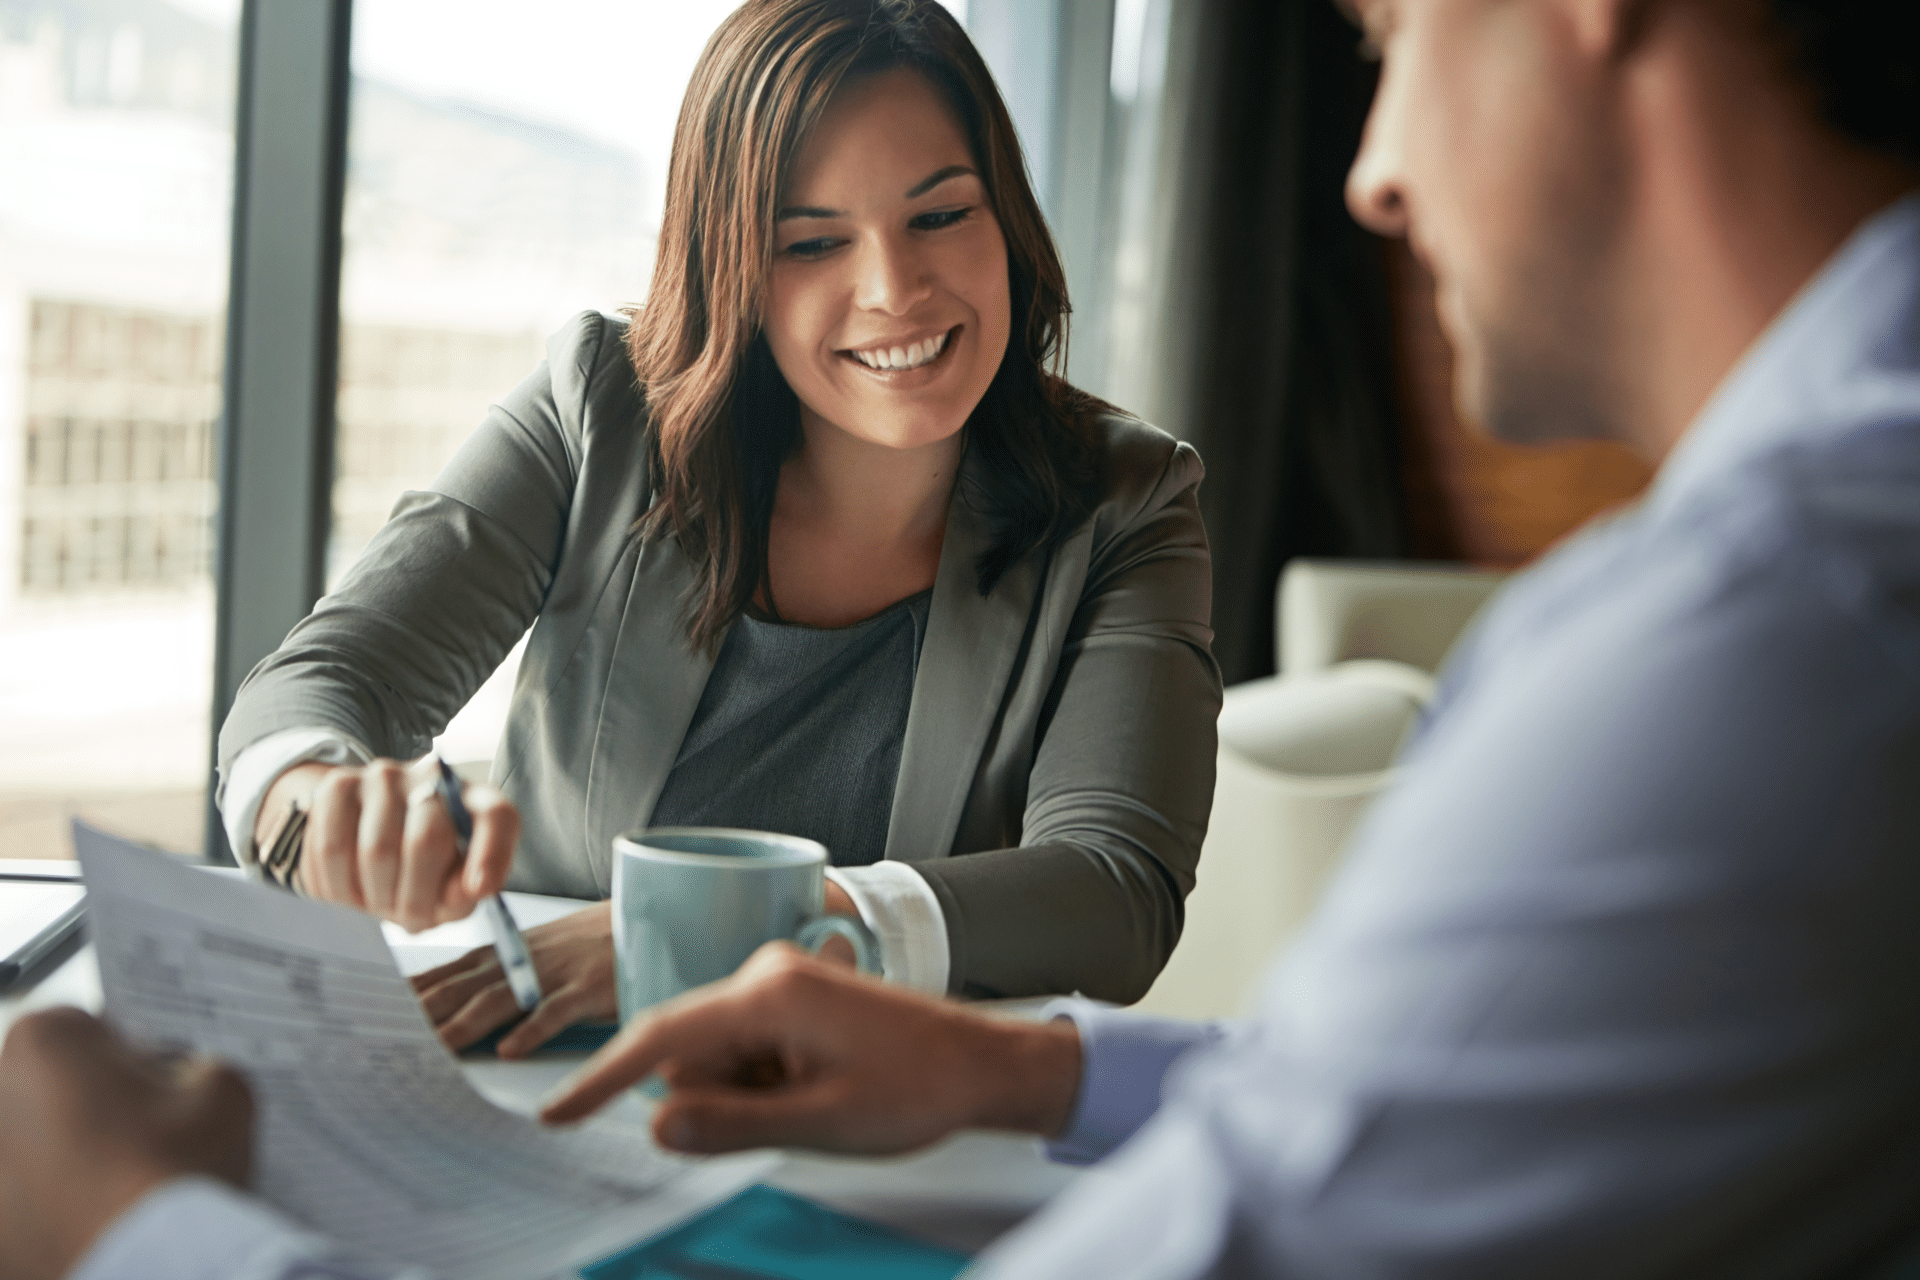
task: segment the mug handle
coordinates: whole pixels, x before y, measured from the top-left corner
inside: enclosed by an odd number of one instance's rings
[[[864,922],[844,915],[828,914],[807,921],[797,932],[794,941],[804,950],[816,955],[829,938],[837,936],[846,939],[854,949],[858,970],[878,977],[882,971],[879,941]]]

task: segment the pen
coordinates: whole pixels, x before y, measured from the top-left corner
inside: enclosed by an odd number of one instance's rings
[[[495,950],[517,1004],[523,1012],[531,1012],[540,1002],[542,994],[536,971],[525,941],[502,896],[495,893],[480,903],[492,929]],[[458,777],[444,759],[436,754],[434,761],[438,771],[437,790],[455,830],[457,847],[464,857],[472,834],[472,818],[463,801]]]

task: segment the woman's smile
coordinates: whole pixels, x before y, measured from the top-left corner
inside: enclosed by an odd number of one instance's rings
[[[956,325],[949,329],[917,337],[879,340],[853,349],[843,350],[839,354],[865,372],[891,385],[903,384],[908,374],[929,372],[937,367],[944,369],[950,362],[944,359],[947,352],[955,347],[954,341],[964,329],[964,325]],[[916,387],[929,379],[915,380]]]

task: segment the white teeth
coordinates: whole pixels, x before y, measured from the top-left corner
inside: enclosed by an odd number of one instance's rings
[[[940,355],[944,348],[948,335],[943,333],[905,347],[878,348],[849,352],[854,358],[868,367],[881,371],[913,369],[929,363]]]

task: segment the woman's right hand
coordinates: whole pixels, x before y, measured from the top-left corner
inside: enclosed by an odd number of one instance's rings
[[[283,773],[268,792],[255,825],[256,843],[268,839],[293,799],[303,799],[310,810],[293,886],[305,896],[344,904],[397,923],[413,932],[468,916],[480,901],[502,890],[521,828],[517,810],[501,793],[487,785],[462,786],[463,799],[473,819],[473,834],[464,858],[459,851],[452,822],[436,790],[437,764],[431,755],[407,765],[381,758],[363,767],[303,763]]]

